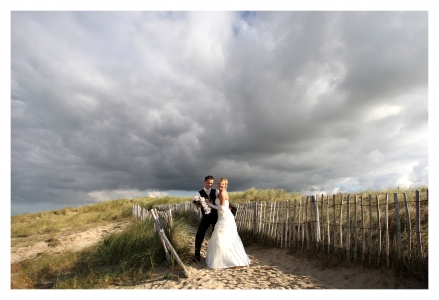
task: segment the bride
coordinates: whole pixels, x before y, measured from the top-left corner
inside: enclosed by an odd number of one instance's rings
[[[208,244],[206,259],[207,267],[215,269],[227,268],[241,266],[250,266],[250,260],[245,251],[241,240],[238,233],[234,217],[229,208],[229,201],[228,194],[226,190],[229,181],[225,178],[221,178],[218,182],[218,186],[219,194],[215,201],[215,205],[211,203],[207,204],[218,211],[218,219]]]

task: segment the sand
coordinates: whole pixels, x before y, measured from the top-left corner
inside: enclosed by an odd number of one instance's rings
[[[110,233],[121,230],[130,224],[130,222],[124,221],[88,229],[88,230],[75,233],[63,234],[55,238],[39,242],[23,247],[11,247],[11,264],[22,261],[26,259],[30,259],[43,254],[57,254],[66,251],[78,251],[94,244],[104,236]],[[24,239],[22,238],[17,238],[17,240]]]
[[[399,279],[389,270],[381,270],[365,268],[354,264],[335,268],[322,268],[318,261],[312,261],[289,254],[283,249],[272,248],[264,249],[254,245],[246,246],[246,251],[251,261],[251,266],[216,270],[207,268],[205,264],[205,253],[209,237],[207,235],[202,248],[202,261],[185,265],[190,277],[186,279],[178,268],[171,269],[164,266],[157,267],[155,274],[149,279],[137,285],[124,285],[111,287],[111,289],[143,289],[166,290],[255,290],[259,289],[270,290],[313,289],[426,289],[417,281]],[[69,234],[49,241],[40,242],[24,247],[12,247],[11,252],[11,263],[17,262],[34,257],[43,253],[60,253],[64,251],[77,251],[96,242],[109,233],[120,230],[126,227],[128,223],[124,222],[94,228],[81,232]]]
[[[200,262],[190,264],[185,266],[189,273],[189,278],[185,278],[181,271],[171,270],[163,270],[144,283],[133,286],[126,286],[112,287],[118,289],[152,289],[167,290],[180,289],[195,290],[199,289],[206,290],[253,290],[257,289],[280,290],[303,289],[421,289],[421,285],[410,280],[398,279],[392,271],[384,271],[376,269],[369,269],[356,265],[333,268],[322,268],[317,261],[312,261],[289,254],[283,249],[272,248],[266,249],[256,246],[249,246],[245,249],[251,261],[250,266],[224,269],[211,269],[207,268],[204,260],[208,237],[202,246],[202,258]]]

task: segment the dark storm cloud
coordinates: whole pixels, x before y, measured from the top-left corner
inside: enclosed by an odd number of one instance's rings
[[[251,188],[278,188],[307,192],[376,188],[400,185],[427,184],[428,38],[428,17],[427,12],[400,12],[126,12],[13,12],[11,20],[12,128],[12,207],[49,203],[75,205],[100,200],[99,193],[127,195],[140,191],[197,190],[206,174],[229,178],[231,191]]]

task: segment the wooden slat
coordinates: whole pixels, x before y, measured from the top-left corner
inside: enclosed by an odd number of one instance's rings
[[[260,235],[262,233],[263,215],[263,202],[260,202],[258,208],[258,234]]]
[[[377,250],[377,265],[380,265],[381,255],[381,226],[380,215],[379,202],[379,198],[377,194],[376,196],[377,214],[377,231],[378,229],[377,236],[378,243]]]
[[[296,228],[297,220],[296,210],[297,208],[297,203],[296,199],[294,199],[293,210],[292,228],[291,233],[291,246],[293,247],[295,246],[296,238],[296,231],[295,233],[297,226]]]
[[[396,221],[397,239],[397,259],[400,260],[401,258],[401,229],[400,216],[400,212],[398,198],[398,194],[394,192],[395,215],[396,217],[395,223]]]
[[[327,233],[327,247],[328,255],[330,252],[330,246],[331,242],[330,235],[330,228],[329,211],[329,195],[327,195],[326,200],[326,215]]]
[[[261,208],[260,225],[260,231],[261,235],[264,235],[265,233],[265,225],[266,219],[265,221],[266,212],[265,208],[266,206],[266,202],[264,201],[262,202],[261,203]]]
[[[273,209],[274,203],[272,202],[270,202],[270,220],[268,224],[268,235],[271,239],[273,236],[273,229],[274,207]]]
[[[364,212],[364,208],[363,195],[360,195],[361,214],[361,226],[362,244],[362,251],[361,249],[362,257],[362,261],[366,260],[365,259],[365,227]]]
[[[309,243],[310,239],[308,230],[309,224],[308,214],[308,210],[309,196],[306,197],[305,209],[305,213],[304,218],[305,216],[304,224],[305,222],[305,231],[307,246],[309,250]]]
[[[279,241],[279,212],[280,202],[277,203],[276,213],[275,230],[275,239],[277,242],[278,245]]]
[[[324,220],[325,216],[324,211],[324,194],[322,194],[321,203],[321,211],[320,215],[321,215],[320,229],[321,235],[320,240],[322,241],[321,246],[322,244],[322,250],[324,250],[325,232],[325,225]]]
[[[284,240],[285,248],[287,247],[288,229],[288,224],[289,214],[288,216],[289,210],[289,200],[286,200],[285,206],[286,204],[285,213],[285,221],[284,230],[285,236]]]
[[[336,216],[336,196],[334,193],[333,198],[333,248],[335,249],[337,246],[337,233]]]
[[[420,191],[418,190],[416,190],[416,196],[415,194],[416,200],[416,228],[417,240],[418,252],[420,260],[423,261],[423,255],[421,239],[420,220]]]
[[[325,217],[326,217],[325,210],[325,201],[322,193],[322,211],[321,216],[322,214],[322,219],[320,225],[321,223],[322,235],[321,237],[322,241],[322,250],[325,251],[326,232],[326,228]]]
[[[318,246],[318,244],[320,241],[320,221],[319,212],[318,203],[318,199],[316,196],[315,210],[316,228],[316,246]]]
[[[339,216],[339,220],[340,238],[340,247],[342,250],[343,246],[343,224],[342,209],[344,200],[344,196],[342,194],[341,197],[340,203]]]
[[[160,240],[162,245],[163,246],[167,261],[169,264],[171,261],[171,259],[169,254],[169,250],[166,243],[164,238],[162,237],[165,235],[162,228],[155,211],[154,209],[151,209],[151,213],[152,213],[155,224],[155,228],[159,235]]]
[[[373,245],[373,241],[372,239],[373,235],[372,218],[373,220],[372,213],[372,197],[370,193],[369,195],[369,264],[371,264],[372,260],[372,253]]]
[[[302,232],[302,225],[303,213],[302,214],[303,207],[302,209],[303,196],[302,199],[298,201],[298,222],[297,241],[297,250],[303,243]]]
[[[310,227],[309,228],[310,242],[312,242],[315,248],[315,243],[314,243],[316,238],[315,237],[315,196],[313,195],[312,194],[309,198],[309,223]]]
[[[166,246],[164,247],[165,249],[165,253],[167,253],[167,260],[169,255],[169,254],[166,248],[169,249],[179,265],[182,267],[185,277],[187,278],[189,277],[189,273],[186,268],[182,261],[180,259],[178,255],[172,245],[167,238],[163,231],[159,226],[158,220],[154,209],[152,209],[151,212],[158,228],[159,229],[157,229],[162,241],[163,241]],[[170,259],[167,261],[170,262]]]
[[[253,233],[256,235],[258,232],[258,203],[256,202],[254,202],[254,218]]]
[[[347,262],[350,262],[350,222],[350,194],[348,194],[347,199],[346,216],[347,214],[346,225],[346,252]]]
[[[411,259],[411,243],[412,245],[411,238],[411,225],[410,214],[407,197],[406,193],[404,191],[404,198],[406,213],[406,229],[408,237],[408,245],[407,252],[408,250],[407,257],[408,261],[412,260]]]
[[[273,223],[273,240],[276,241],[277,237],[277,228],[278,216],[279,207],[277,202],[274,202],[274,206]]]
[[[301,225],[302,223],[301,234],[301,241],[302,251],[304,247],[305,235],[305,203],[305,199],[306,198],[302,197],[302,220]]]
[[[388,268],[390,268],[390,251],[389,230],[389,224],[388,215],[389,217],[388,210],[388,194],[386,194],[385,203],[385,223],[386,241],[386,260]]]
[[[354,243],[353,258],[354,262],[357,261],[357,254],[358,248],[357,250],[358,242],[358,226],[357,219],[358,215],[357,208],[357,195],[354,195],[354,238]]]

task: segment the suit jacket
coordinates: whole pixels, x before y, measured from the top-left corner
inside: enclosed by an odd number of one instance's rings
[[[203,187],[199,192],[200,196],[204,197],[207,201],[208,197],[214,205],[215,204],[216,196],[216,189],[212,188],[209,196],[208,196]],[[218,214],[216,209],[211,209],[211,211],[210,213],[206,215],[203,209],[201,211],[204,219],[205,218],[209,218],[216,219],[218,218]]]

